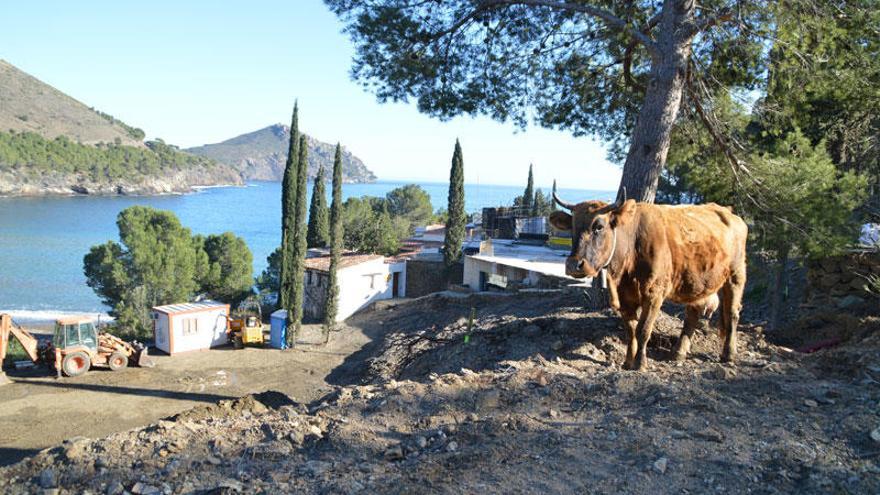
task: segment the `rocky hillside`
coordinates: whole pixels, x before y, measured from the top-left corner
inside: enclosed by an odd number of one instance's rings
[[[221,142],[187,149],[188,152],[207,157],[237,168],[245,179],[256,180],[281,181],[287,156],[290,128],[279,123],[271,126]],[[308,171],[309,177],[315,177],[319,166],[324,166],[328,179],[332,169],[336,145],[321,142],[307,135],[309,150],[309,162]],[[361,183],[375,181],[376,177],[364,164],[360,159],[347,150],[343,149],[343,178],[345,182]]]
[[[337,390],[306,406],[278,393],[266,392],[194,409],[147,426],[96,440],[77,437],[0,471],[0,491],[11,494],[38,493],[210,493],[630,493],[880,493],[880,386],[880,336],[877,316],[858,317],[839,346],[807,354],[769,343],[758,325],[743,325],[738,366],[718,363],[718,333],[706,327],[695,336],[691,358],[681,364],[668,359],[682,323],[674,310],[661,316],[650,346],[651,372],[622,371],[619,365],[625,352],[615,320],[602,312],[585,312],[577,295],[535,294],[498,297],[428,297],[405,303],[382,305],[349,323],[377,331],[375,341],[350,357],[329,379]],[[478,308],[472,327],[466,318],[472,307]],[[325,353],[325,347],[296,352]]]
[[[199,185],[237,184],[242,182],[240,174],[233,168],[202,157],[191,155],[161,141],[143,142],[144,131],[126,124],[108,114],[93,109],[0,59],[0,195],[93,194],[145,194],[186,192]]]

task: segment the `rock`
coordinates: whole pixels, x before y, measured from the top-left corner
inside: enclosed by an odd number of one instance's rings
[[[875,442],[880,444],[880,427],[876,427],[870,434],[870,438]]]
[[[559,412],[556,410],[551,408],[548,412],[548,416],[551,418],[555,418],[554,419],[559,417]]]
[[[147,484],[141,482],[137,482],[131,489],[131,492],[136,495],[158,495],[162,493],[161,489],[155,486]]]
[[[49,468],[42,471],[39,475],[38,483],[40,487],[46,489],[51,488],[55,488],[57,485],[57,479],[56,474],[54,470]]]
[[[447,444],[446,449],[449,452],[454,452],[458,449],[458,445],[456,441],[452,441]]]
[[[315,460],[310,460],[305,463],[300,469],[303,473],[308,475],[312,477],[320,477],[330,469],[331,464],[327,462]]]
[[[64,441],[64,453],[68,460],[75,461],[82,459],[88,452],[90,441],[84,437],[75,437]]]
[[[529,336],[534,336],[540,333],[541,332],[541,328],[536,325],[532,324],[525,327],[524,327],[522,331],[524,335]]]
[[[556,352],[560,351],[564,346],[562,340],[555,340],[551,345],[551,349]]]
[[[125,488],[121,482],[117,480],[114,480],[107,484],[105,491],[105,495],[118,495],[122,494],[125,490]]]
[[[845,309],[853,307],[864,303],[864,299],[860,297],[853,295],[848,295],[840,299],[837,303],[837,309]]]
[[[305,436],[303,432],[299,430],[293,430],[288,436],[288,440],[293,444],[297,446],[302,444],[305,440]]]
[[[217,457],[210,455],[205,458],[206,462],[212,465],[217,466],[221,465],[222,463],[221,459]]]
[[[97,468],[104,468],[106,467],[110,464],[105,456],[99,456],[95,459],[94,466]]]
[[[484,411],[492,409],[498,408],[500,404],[500,392],[497,390],[489,390],[478,397],[476,401],[476,406],[479,411]]]
[[[389,461],[394,461],[399,460],[404,458],[403,448],[399,445],[398,445],[387,448],[384,454],[384,458]]]
[[[244,485],[240,482],[236,480],[232,479],[227,479],[220,482],[217,486],[217,488],[231,490],[239,492],[244,492]]]
[[[416,445],[421,449],[423,449],[427,447],[427,440],[424,436],[420,436],[416,438]]]
[[[804,405],[810,408],[815,408],[819,406],[818,402],[812,399],[805,399],[804,401]]]
[[[467,420],[470,422],[475,422],[479,421],[479,415],[475,413],[469,413],[467,416]]]
[[[310,425],[308,431],[309,431],[309,435],[312,436],[317,437],[317,439],[319,439],[323,438],[323,433],[321,429],[317,426],[315,425]]]
[[[662,457],[658,459],[653,463],[653,469],[657,472],[661,474],[665,474],[668,464],[668,460],[666,457]]]

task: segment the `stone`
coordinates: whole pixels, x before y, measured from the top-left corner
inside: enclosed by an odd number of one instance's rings
[[[54,470],[49,468],[42,471],[39,476],[38,482],[40,487],[45,489],[57,487],[57,478],[56,474]]]
[[[560,351],[564,346],[562,340],[555,340],[551,345],[551,349],[556,352]]]
[[[323,438],[323,433],[321,429],[317,426],[313,425],[309,425],[309,435],[312,436],[316,437],[319,439]]]
[[[870,434],[870,438],[875,442],[880,444],[880,427],[876,427]]]
[[[454,452],[458,449],[458,445],[456,441],[452,441],[447,444],[446,449],[449,452]]]
[[[117,480],[114,480],[107,484],[105,491],[105,495],[118,495],[122,494],[125,490],[125,488],[121,482]]]
[[[217,466],[221,465],[222,463],[221,459],[217,457],[209,455],[205,459],[206,462],[212,465]]]
[[[815,408],[819,406],[818,402],[812,399],[805,399],[804,401],[804,405],[810,408]]]
[[[554,419],[559,417],[559,412],[556,410],[551,408],[548,412],[548,416],[551,418],[555,418]]]
[[[388,448],[384,453],[384,458],[389,461],[394,461],[398,460],[403,459],[404,455],[402,447],[400,445],[396,445]]]
[[[288,440],[293,444],[298,446],[302,444],[305,440],[305,436],[303,432],[299,430],[293,430],[288,436]]]
[[[302,472],[312,477],[320,477],[330,469],[331,464],[327,462],[316,460],[310,460],[305,463],[301,468]]]
[[[137,482],[131,489],[131,492],[136,495],[158,495],[162,493],[161,489],[155,486],[147,484],[141,482]]]
[[[853,295],[848,295],[840,299],[837,303],[837,309],[845,309],[853,307],[864,303],[864,299],[860,297]]]
[[[416,445],[421,449],[423,449],[427,447],[427,440],[424,436],[420,436],[416,438]]]
[[[661,474],[665,474],[668,466],[668,460],[666,457],[662,457],[658,459],[653,463],[653,468],[656,472]]]
[[[529,336],[534,336],[540,333],[541,332],[541,328],[536,325],[532,324],[525,327],[524,327],[522,331],[524,335]]]
[[[498,408],[500,404],[500,392],[497,390],[489,390],[478,397],[476,401],[476,405],[478,410],[483,411]]]

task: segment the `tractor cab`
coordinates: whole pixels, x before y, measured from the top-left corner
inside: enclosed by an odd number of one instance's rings
[[[76,347],[84,347],[92,352],[96,352],[98,348],[98,338],[97,331],[94,324],[90,319],[84,318],[69,318],[57,320],[56,322],[53,340],[53,344],[56,349],[64,350]]]

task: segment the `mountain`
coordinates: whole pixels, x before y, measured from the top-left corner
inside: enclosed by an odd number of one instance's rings
[[[144,131],[126,124],[105,113],[95,110],[0,59],[0,195],[95,194],[153,194],[191,191],[193,186],[242,183],[241,176],[236,169],[203,157],[186,153],[160,140],[143,143]]]
[[[187,149],[187,152],[207,157],[232,166],[239,170],[243,177],[248,180],[262,180],[281,181],[287,156],[290,131],[289,127],[281,124],[276,124],[271,126],[221,142]],[[308,175],[313,178],[321,164],[325,170],[325,177],[331,177],[336,145],[328,144],[307,136],[309,151]],[[343,181],[361,183],[376,181],[376,177],[364,164],[361,160],[343,148]]]

